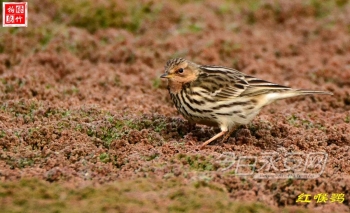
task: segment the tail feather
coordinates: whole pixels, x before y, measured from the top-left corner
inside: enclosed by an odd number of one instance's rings
[[[333,95],[333,93],[332,92],[324,91],[317,91],[300,89],[296,90],[292,89],[290,90],[286,90],[282,92],[270,93],[266,95],[267,101],[269,103],[270,103],[276,100],[288,98],[305,95],[312,95],[316,94],[327,95]]]
[[[332,92],[324,91],[316,91],[308,90],[301,89],[297,90],[294,90],[297,92],[302,94],[299,95],[307,95],[318,94],[329,95],[333,95],[333,94]]]

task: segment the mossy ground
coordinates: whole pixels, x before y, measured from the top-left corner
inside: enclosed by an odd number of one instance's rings
[[[29,22],[27,28],[0,28],[0,211],[9,212],[349,212],[349,207],[350,113],[350,60],[350,5],[347,0],[269,1],[248,0],[188,1],[125,1],[121,0],[75,1],[34,0],[29,2]],[[189,133],[187,123],[174,109],[166,89],[166,82],[159,79],[166,61],[173,57],[185,57],[198,63],[224,65],[267,80],[297,88],[332,91],[335,95],[297,98],[278,102],[264,109],[252,123],[238,128],[226,144],[213,143],[204,150],[199,150],[198,146],[217,132],[215,128],[199,126]],[[290,152],[326,152],[329,158],[321,178],[304,180],[292,179],[263,180],[237,176],[235,169],[225,170],[220,159],[225,152],[237,156],[255,156],[278,150]],[[345,193],[344,203],[307,204],[295,203],[300,193]]]

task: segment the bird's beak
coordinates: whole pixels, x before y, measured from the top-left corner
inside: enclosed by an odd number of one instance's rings
[[[170,76],[169,77],[168,73],[165,73],[161,75],[160,78],[169,78]]]

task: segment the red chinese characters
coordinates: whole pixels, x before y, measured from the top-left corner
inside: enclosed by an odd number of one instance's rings
[[[28,16],[28,6],[27,2],[3,2],[3,27],[25,27],[27,26]]]

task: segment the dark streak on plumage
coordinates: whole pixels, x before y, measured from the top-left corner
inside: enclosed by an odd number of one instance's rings
[[[214,114],[224,116],[230,116],[233,114],[229,113],[223,113],[217,112]]]
[[[201,101],[194,99],[192,99],[194,103],[200,106],[203,105],[207,104],[206,103],[205,101]]]
[[[278,88],[282,88],[291,89],[289,87],[275,84],[261,84],[263,85],[258,84],[253,86],[256,87],[261,87],[276,88],[277,89]]]
[[[251,104],[255,105],[259,102],[255,99],[251,99],[250,102]]]
[[[246,116],[242,114],[238,114],[238,116],[244,119],[246,119]]]
[[[207,68],[206,66],[201,66],[200,69],[204,71],[208,72],[207,75],[214,74],[226,74],[227,72],[228,71],[215,70],[217,71],[208,69]]]
[[[220,109],[223,108],[227,108],[239,105],[244,106],[250,103],[248,101],[246,102],[239,102],[233,101],[235,102],[232,102],[228,104],[222,104],[211,108],[214,110]]]
[[[242,89],[242,90],[246,87],[244,85],[240,84],[236,84],[235,87],[239,88],[237,89]]]
[[[231,114],[235,114],[242,113],[242,111],[238,110],[234,110],[236,111],[232,111]]]

